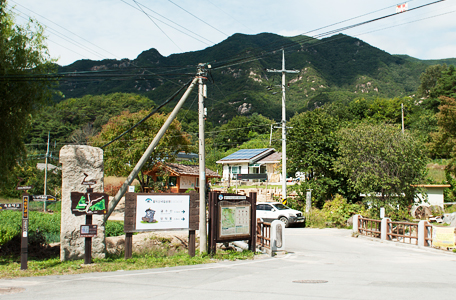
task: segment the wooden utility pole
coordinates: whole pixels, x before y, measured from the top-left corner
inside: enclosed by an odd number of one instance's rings
[[[282,49],[282,69],[280,70],[273,69],[273,70],[268,69],[267,71],[270,72],[282,73],[282,203],[287,204],[286,173],[286,112],[285,99],[286,99],[285,95],[286,91],[285,84],[285,73],[299,73],[299,71],[293,70],[285,70],[285,58],[284,49]]]

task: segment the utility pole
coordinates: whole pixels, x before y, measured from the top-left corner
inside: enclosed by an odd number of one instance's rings
[[[49,150],[50,136],[50,132],[48,132],[47,150],[45,160],[45,172],[44,189],[44,194],[46,197],[47,193],[47,178],[48,164]],[[44,204],[44,212],[48,211],[47,210],[47,204],[46,199],[45,197]]]
[[[299,73],[299,71],[293,70],[285,70],[285,58],[284,49],[282,49],[282,69],[280,70],[272,69],[274,70],[267,69],[268,72],[282,73],[282,203],[286,204],[287,202],[286,176],[286,120],[285,91],[285,73]]]
[[[200,243],[200,252],[202,253],[207,252],[207,229],[206,206],[206,184],[205,151],[205,139],[204,106],[204,99],[207,95],[206,85],[203,84],[203,79],[206,79],[207,74],[205,68],[207,64],[198,64],[198,73],[197,71],[199,86],[198,96],[199,102],[198,110],[199,120],[199,188],[199,211],[200,221],[199,225]]]

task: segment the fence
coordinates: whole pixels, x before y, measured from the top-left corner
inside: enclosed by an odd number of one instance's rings
[[[271,223],[266,223],[268,222],[261,221],[261,219],[257,219],[257,225],[256,236],[257,238],[256,242],[257,246],[262,247],[269,249],[271,249]]]
[[[425,236],[424,238],[425,242],[425,246],[431,246],[432,244],[433,238],[432,240],[433,232],[433,226],[428,223],[426,223],[425,226]]]
[[[421,246],[432,246],[432,227],[428,222],[423,220],[418,223],[404,222],[392,222],[390,219],[386,218],[379,220],[364,218],[358,215],[354,216],[353,230],[359,234],[384,240],[413,244]]]
[[[358,232],[363,235],[379,238],[380,238],[381,232],[381,220],[379,220],[364,218],[360,217],[359,220],[359,228]]]
[[[404,222],[394,222],[387,220],[387,231],[386,235],[388,240],[412,244],[412,239],[417,246],[418,244],[418,223]]]

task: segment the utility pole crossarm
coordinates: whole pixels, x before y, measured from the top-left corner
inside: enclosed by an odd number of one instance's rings
[[[266,69],[267,72],[271,72],[280,73],[284,72],[285,73],[300,73],[300,71],[296,70],[284,70],[270,69]]]

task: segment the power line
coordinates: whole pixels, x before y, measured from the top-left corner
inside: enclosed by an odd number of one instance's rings
[[[194,37],[185,32],[182,31],[158,19],[155,19],[158,21],[192,38],[198,41],[207,45],[210,45],[215,43],[202,36],[194,32],[183,26],[182,26],[175,22],[171,20],[151,9],[143,4],[136,1],[137,3],[145,8],[150,11],[161,17],[171,23],[176,25],[181,28],[211,43],[212,44],[209,44]],[[124,3],[137,10],[141,11],[140,9],[128,3],[124,0],[120,0]]]
[[[167,0],[184,11],[197,19],[210,27],[228,37],[230,37],[225,33],[223,32],[211,25],[195,15],[191,13],[187,10],[178,5],[172,1],[171,0]]]
[[[182,52],[184,51],[170,38],[167,33],[163,31],[159,25],[151,18],[149,14],[146,13],[136,1],[137,0],[133,0],[140,10],[151,20],[154,24],[169,40]]]
[[[84,41],[111,55],[115,57],[119,57],[107,50],[100,47],[86,39],[71,31],[65,28],[49,19],[39,14],[20,4],[13,0],[10,0],[10,2],[12,2],[35,14],[36,15],[50,22],[55,25],[72,34]]]

